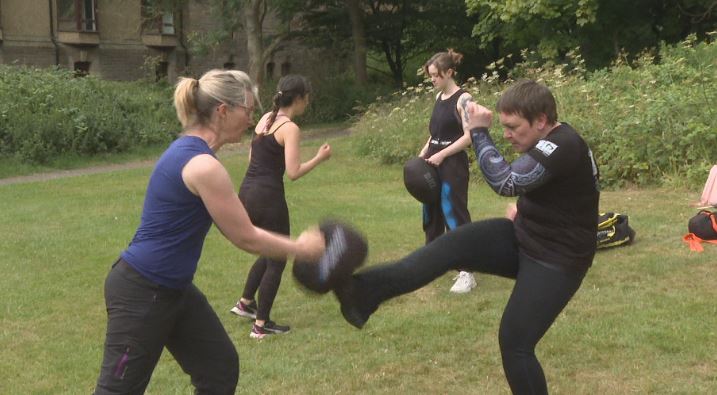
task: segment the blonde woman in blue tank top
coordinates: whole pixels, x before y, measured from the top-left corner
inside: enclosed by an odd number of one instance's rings
[[[184,129],[182,134],[164,153],[158,161],[150,177],[139,227],[129,246],[112,266],[105,282],[105,300],[108,317],[103,359],[94,394],[142,394],[165,347],[189,376],[197,393],[234,394],[239,376],[238,355],[232,342],[205,296],[192,282],[206,235],[212,224],[216,225],[227,239],[240,249],[276,259],[285,259],[287,255],[316,262],[324,252],[324,238],[318,230],[303,232],[297,240],[254,226],[236,193],[228,173],[214,154],[226,143],[237,142],[250,123],[254,107],[255,89],[249,77],[241,71],[211,70],[198,79],[182,78],[176,86],[174,99],[177,115]]]

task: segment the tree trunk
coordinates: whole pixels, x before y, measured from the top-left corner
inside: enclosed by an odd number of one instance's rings
[[[394,55],[391,43],[386,40],[382,40],[382,46],[387,63],[391,72],[391,76],[398,87],[402,86],[402,72],[398,68],[397,64],[394,59]]]
[[[264,79],[264,54],[262,28],[262,14],[263,0],[248,0],[244,9],[244,22],[247,38],[247,48],[249,59],[249,75],[257,86],[261,86]]]
[[[366,35],[363,17],[363,13],[358,0],[345,0],[352,26],[352,34],[354,46],[354,66],[356,81],[362,84],[367,83],[367,52]]]
[[[395,65],[396,65],[394,73],[394,79],[400,87],[403,87],[403,81],[404,83],[403,77],[404,61],[403,56],[402,45],[399,40],[396,45],[395,52],[396,61]]]

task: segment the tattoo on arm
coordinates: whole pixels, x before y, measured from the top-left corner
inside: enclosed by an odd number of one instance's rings
[[[469,120],[469,115],[467,109],[468,104],[474,101],[471,95],[463,95],[459,100],[458,104],[461,109],[462,109],[463,113],[463,122],[464,126],[468,124]]]
[[[552,178],[552,174],[541,164],[525,153],[512,163],[508,163],[498,151],[485,128],[471,129],[471,136],[477,160],[486,181],[495,192],[503,196],[516,196],[529,192],[545,184]]]

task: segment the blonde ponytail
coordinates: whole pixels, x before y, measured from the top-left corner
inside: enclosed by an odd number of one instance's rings
[[[196,93],[199,85],[199,81],[193,78],[181,77],[176,85],[174,96],[174,104],[177,116],[184,129],[196,123],[197,114],[196,99]]]

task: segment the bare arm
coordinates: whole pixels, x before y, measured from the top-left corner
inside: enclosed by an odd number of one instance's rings
[[[182,178],[190,191],[201,198],[214,222],[225,237],[242,250],[252,253],[275,258],[281,258],[292,255],[313,260],[318,259],[324,251],[324,245],[323,238],[317,230],[304,234],[296,241],[280,235],[260,229],[252,224],[244,207],[236,194],[229,175],[225,168],[213,157],[209,155],[198,155],[190,160],[182,171]]]
[[[322,162],[328,159],[331,155],[331,147],[327,144],[323,144],[319,149],[316,155],[311,159],[301,164],[300,151],[300,143],[301,135],[298,126],[292,122],[285,125],[281,130],[276,132],[277,141],[283,144],[285,151],[285,157],[286,173],[289,178],[293,181],[307,174]]]
[[[431,138],[430,134],[428,138],[428,139],[421,150],[418,156],[425,159],[425,156],[427,152],[430,142]]]

